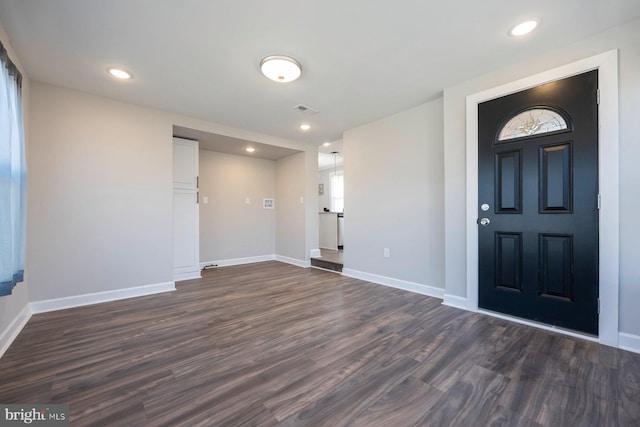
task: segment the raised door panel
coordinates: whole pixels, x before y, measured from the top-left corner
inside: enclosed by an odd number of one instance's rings
[[[495,159],[495,185],[496,193],[495,197],[496,203],[496,213],[522,213],[522,198],[521,151],[513,151],[497,153]]]
[[[539,234],[539,295],[544,296],[564,299],[568,301],[573,301],[573,237],[570,235],[548,234]]]
[[[522,274],[523,248],[522,233],[509,233],[497,232],[495,235],[495,255],[496,267],[495,269],[496,287],[500,287],[520,291],[522,290]]]
[[[173,138],[173,188],[182,189],[196,189],[198,185],[198,141],[189,140],[178,138]]]
[[[539,148],[539,195],[540,213],[572,213],[572,195],[573,191],[572,178],[572,152],[570,143],[557,144],[559,145],[543,146]]]

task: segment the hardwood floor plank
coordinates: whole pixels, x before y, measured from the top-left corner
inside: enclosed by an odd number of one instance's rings
[[[618,411],[618,421],[620,426],[640,426],[640,391],[629,389],[622,389],[619,396]]]
[[[258,402],[251,402],[250,404],[244,405],[236,411],[224,417],[217,416],[217,414],[213,417],[209,411],[200,412],[197,416],[185,418],[185,420],[176,424],[172,424],[172,426],[192,427],[199,426],[203,427],[220,426],[270,427],[278,424],[278,421],[273,416],[263,405]]]
[[[425,415],[432,408],[439,402],[444,393],[436,388],[430,386],[413,376],[409,376],[403,381],[362,412],[356,416],[349,426],[411,426],[417,424]]]
[[[322,366],[314,371],[310,371],[307,375],[285,385],[273,396],[266,399],[264,404],[278,420],[283,420],[296,414],[306,407],[323,398],[341,385],[362,375],[374,366],[380,363],[379,357],[389,357],[396,354],[391,350],[404,339],[397,335],[388,335],[371,342],[367,345],[356,349],[352,352],[328,366]]]
[[[509,378],[478,366],[474,366],[463,375],[455,383],[416,425],[450,425],[454,426],[485,425],[536,425],[533,421],[504,410],[497,402],[499,396],[510,382]]]
[[[285,426],[311,425],[316,426],[346,426],[360,412],[375,402],[391,388],[395,387],[396,383],[410,375],[417,364],[416,360],[401,356],[384,363],[377,362],[374,358],[368,368],[362,370],[362,374],[352,380],[344,382],[318,400],[306,406],[298,413],[285,419],[280,425]],[[389,381],[389,377],[393,377],[396,381]]]
[[[101,405],[99,409],[91,410],[86,412],[80,413],[74,411],[70,419],[71,425],[74,427],[115,426],[113,425],[124,426],[136,426],[147,425],[148,421],[145,415],[143,405],[140,398],[126,398],[128,399],[117,400],[108,405]]]
[[[190,394],[192,400],[186,404],[182,401],[176,401],[175,393],[167,394],[164,389],[150,395],[145,401],[145,409],[150,422],[154,424],[175,423],[178,419],[183,423],[197,422],[204,417],[214,425],[222,423],[225,419],[246,409],[248,403],[257,401],[275,389],[280,388],[278,383],[284,375],[289,379],[294,380],[314,367],[314,362],[304,357],[296,357],[283,360],[274,365],[266,366],[255,366],[243,375],[237,376],[230,380],[228,374],[221,378],[214,378],[201,385],[199,393],[195,396],[192,391],[193,382],[180,380],[176,382],[179,386],[182,392]]]
[[[374,284],[315,269],[305,269],[272,261],[205,271],[201,279],[179,282],[174,292],[34,315],[0,361],[0,403],[70,403],[72,425],[146,426],[276,425],[429,426],[640,426],[640,355],[442,305],[440,300]]]

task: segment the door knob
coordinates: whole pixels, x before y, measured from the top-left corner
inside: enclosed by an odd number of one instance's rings
[[[486,218],[482,218],[479,220],[479,224],[486,227],[486,226],[490,224],[490,219],[485,217]]]

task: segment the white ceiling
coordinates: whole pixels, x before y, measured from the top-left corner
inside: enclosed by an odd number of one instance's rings
[[[144,0],[0,0],[0,20],[31,79],[223,124],[316,145],[341,138],[343,131],[403,110],[439,96],[445,87],[535,56],[640,16],[640,0],[540,0],[529,2],[508,0],[458,1],[284,0],[192,0],[170,1]],[[260,75],[258,64],[262,57],[274,54],[292,55],[303,64],[302,78],[289,84],[277,84]],[[543,19],[540,29],[521,40],[506,36],[510,26],[532,15]],[[111,66],[122,66],[135,76],[130,82],[117,82],[104,71]],[[309,116],[292,108],[301,103],[320,111]],[[298,125],[305,120],[313,126],[309,132],[300,132]]]

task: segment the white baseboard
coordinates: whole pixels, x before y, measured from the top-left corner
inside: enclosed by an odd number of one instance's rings
[[[35,314],[94,304],[130,298],[143,296],[172,291],[175,291],[175,282],[164,282],[150,285],[96,293],[32,302],[30,305],[31,313]]]
[[[317,249],[311,249],[310,252],[310,257],[312,258],[316,258],[321,256],[321,251],[318,247]]]
[[[198,279],[202,277],[201,275],[201,271],[200,269],[196,271],[180,272],[181,273],[174,272],[174,282],[182,281],[185,280]]]
[[[278,261],[285,263],[291,264],[299,267],[306,268],[310,267],[310,261],[301,260],[284,256],[280,255],[275,255],[275,260]]]
[[[32,313],[30,308],[30,304],[27,303],[23,308],[18,315],[4,331],[0,335],[0,359],[18,335],[22,330],[28,321],[31,317]]]
[[[637,353],[640,353],[640,336],[622,332],[619,332],[619,336],[618,347],[621,349],[626,350]]]
[[[217,267],[221,267],[255,263],[275,260],[275,255],[271,254],[272,255],[267,255],[248,257],[221,260],[205,262],[200,262],[200,268],[211,265],[216,265]]]
[[[443,305],[445,305],[465,310],[467,310],[467,300],[465,297],[461,297],[449,294],[444,294],[443,303]]]
[[[404,290],[441,299],[444,297],[444,291],[443,289],[427,285],[402,280],[378,275],[350,269],[343,269],[342,274],[343,276],[355,278],[382,285]]]

